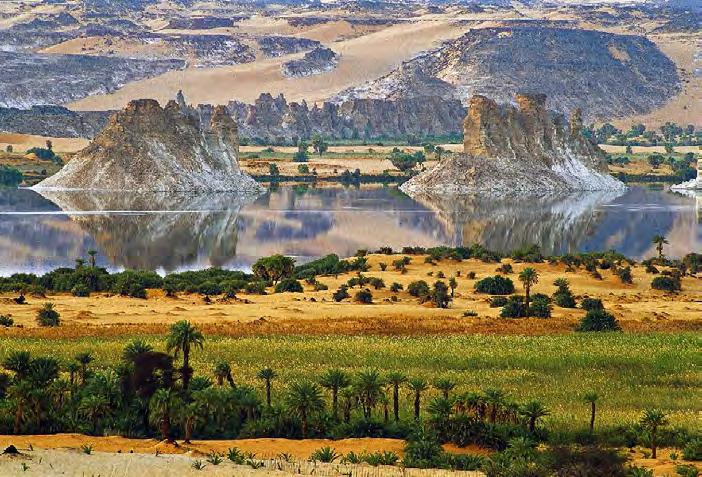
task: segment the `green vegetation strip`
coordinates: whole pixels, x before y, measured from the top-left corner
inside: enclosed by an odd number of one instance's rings
[[[440,377],[449,377],[458,383],[455,393],[497,388],[505,390],[512,399],[522,402],[533,399],[541,401],[552,413],[544,420],[550,428],[571,431],[586,428],[590,409],[581,399],[586,392],[595,390],[600,396],[598,424],[609,426],[628,424],[637,421],[644,408],[656,407],[669,412],[672,424],[689,429],[699,428],[702,409],[702,352],[702,336],[693,333],[655,334],[598,333],[551,336],[466,336],[391,338],[358,336],[354,337],[303,337],[299,336],[240,338],[208,336],[203,350],[193,350],[192,363],[197,375],[211,375],[214,364],[221,360],[231,362],[236,382],[262,387],[255,375],[262,367],[269,366],[280,376],[273,382],[274,402],[289,383],[300,378],[318,380],[323,371],[334,366],[353,372],[375,367],[382,372],[401,371],[412,377],[423,377],[431,382]],[[78,352],[90,351],[95,358],[94,368],[116,365],[126,344],[134,337],[118,338],[45,339],[25,338],[0,338],[0,361],[14,350],[28,350],[35,356],[52,356],[69,363]],[[412,403],[407,391],[402,394],[403,414],[410,415]],[[164,350],[164,338],[145,337],[158,350]]]

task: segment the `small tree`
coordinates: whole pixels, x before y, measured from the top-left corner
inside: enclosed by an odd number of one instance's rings
[[[317,134],[312,137],[312,145],[313,149],[317,154],[321,156],[325,152],[328,150],[328,145],[322,136]]]
[[[586,316],[581,321],[579,325],[576,329],[576,331],[586,332],[595,331],[617,331],[621,330],[618,320],[611,314],[603,310],[594,309],[587,312]]]
[[[594,428],[596,416],[596,404],[599,398],[598,394],[594,392],[587,392],[583,397],[583,402],[590,404],[591,409],[590,410],[590,415],[589,430],[590,434],[594,434]]]
[[[362,304],[372,304],[373,302],[373,298],[372,294],[370,290],[366,288],[361,290],[356,293],[354,297],[354,301],[355,301]]]
[[[668,424],[667,418],[663,411],[656,409],[648,409],[644,411],[640,421],[641,426],[649,433],[652,457],[653,459],[657,459],[657,440],[658,430]]]
[[[60,315],[54,308],[54,303],[45,303],[42,307],[37,313],[36,320],[39,326],[54,327],[60,325]]]
[[[455,289],[457,288],[458,284],[458,283],[455,277],[451,277],[449,280],[449,286],[451,290],[451,298],[454,298],[455,296]]]
[[[269,367],[265,367],[257,373],[257,377],[265,382],[266,402],[268,407],[271,407],[271,381],[277,377],[277,373],[273,369]]]
[[[526,316],[529,317],[530,291],[532,286],[538,283],[539,276],[537,271],[531,267],[526,267],[519,275],[519,279],[522,283],[524,287],[525,291],[525,300]]]

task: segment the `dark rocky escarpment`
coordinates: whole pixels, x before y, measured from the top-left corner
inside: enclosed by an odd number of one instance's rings
[[[295,60],[290,60],[282,65],[283,74],[287,77],[304,77],[322,73],[334,69],[337,65],[339,60],[337,55],[332,49],[324,47],[320,47],[306,53],[303,58]]]
[[[323,46],[319,41],[305,38],[278,36],[267,36],[256,39],[264,55],[270,57],[278,57],[283,55],[305,51]]]
[[[680,90],[680,83],[675,64],[649,40],[641,36],[612,34],[599,31],[539,26],[535,21],[533,26],[514,26],[471,30],[459,38],[418,56],[384,77],[340,93],[339,98],[405,99],[423,95],[422,90],[429,88],[446,99],[463,99],[478,93],[500,102],[509,102],[519,91],[537,91],[548,95],[553,108],[563,113],[579,108],[587,111],[587,120],[608,119],[647,112],[663,104]]]
[[[14,108],[0,108],[0,131],[14,132],[37,135],[55,137],[91,138],[98,134],[105,126],[109,117],[114,112],[106,111],[73,111],[61,106],[35,106],[26,110]]]
[[[236,102],[230,103],[228,107],[239,123],[241,136],[252,138],[260,138],[268,140],[289,139],[296,137],[306,138],[318,133],[331,138],[349,139],[354,138],[406,137],[410,134],[419,137],[461,134],[460,123],[466,111],[458,100],[445,101],[437,97],[427,97],[393,101],[366,99],[345,101],[338,104],[329,102],[309,107],[307,103],[287,102],[283,95],[274,98],[271,94],[262,94],[252,105]]]
[[[501,105],[483,96],[476,95],[471,98],[469,110],[464,122],[464,154],[445,157],[437,165],[413,178],[402,186],[403,190],[411,194],[423,193],[454,194],[486,193],[493,194],[559,192],[591,190],[623,190],[625,185],[609,175],[604,153],[581,134],[582,118],[579,109],[573,113],[568,125],[560,114],[554,114],[547,110],[545,94],[519,94],[516,98],[517,106]]]
[[[0,52],[0,107],[29,108],[36,105],[55,104],[63,104],[92,95],[110,93],[129,82],[159,75],[168,71],[183,68],[185,63],[181,60],[142,60],[113,57],[100,57],[76,55],[43,55],[23,53]]]
[[[38,184],[36,189],[66,189],[148,191],[224,191],[258,193],[263,189],[249,176],[240,170],[238,159],[238,137],[237,126],[223,105],[214,107],[208,121],[202,121],[198,111],[185,105],[184,99],[179,94],[179,101],[170,101],[164,109],[154,100],[143,99],[130,102],[126,108],[112,116],[104,130],[57,173]]]

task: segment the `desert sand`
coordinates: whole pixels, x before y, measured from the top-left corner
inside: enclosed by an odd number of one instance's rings
[[[29,304],[15,305],[10,294],[0,298],[4,310],[21,326],[0,331],[4,336],[58,336],[117,335],[123,333],[164,333],[170,324],[185,319],[202,327],[206,332],[232,336],[300,333],[319,334],[333,333],[348,334],[410,335],[463,333],[518,334],[536,335],[570,333],[584,314],[584,310],[553,307],[553,319],[544,320],[536,318],[513,320],[498,319],[500,309],[489,307],[489,296],[475,293],[473,286],[475,282],[465,276],[471,271],[476,272],[478,279],[496,274],[497,265],[471,260],[460,262],[445,260],[435,265],[423,264],[423,256],[414,256],[405,275],[393,270],[380,271],[379,262],[390,263],[401,256],[372,255],[369,259],[372,268],[364,275],[382,278],[388,287],[395,281],[406,287],[411,281],[422,280],[433,283],[441,271],[448,278],[461,271],[455,298],[450,308],[442,309],[420,304],[405,291],[393,293],[387,289],[373,290],[374,305],[363,305],[347,301],[336,304],[331,298],[333,291],[352,277],[354,273],[319,278],[330,290],[314,291],[306,284],[304,294],[291,293],[260,295],[241,294],[236,300],[216,297],[208,304],[198,294],[182,294],[175,298],[168,298],[159,290],[151,290],[146,300],[100,294],[85,298],[62,294],[39,297],[27,296]],[[602,271],[603,280],[595,280],[586,271],[566,272],[563,265],[513,263],[514,273],[509,275],[514,282],[517,293],[523,293],[516,274],[526,266],[534,266],[540,273],[540,281],[531,292],[551,294],[556,290],[553,280],[566,276],[576,297],[588,296],[602,299],[605,307],[617,317],[625,331],[676,331],[702,330],[702,279],[686,276],[682,283],[683,292],[673,295],[650,289],[651,276],[640,265],[632,268],[635,283],[626,285],[610,272]],[[53,302],[62,319],[62,326],[57,329],[38,328],[35,322],[36,311],[47,301]],[[464,317],[463,312],[476,311],[478,317]],[[398,297],[398,302],[391,301],[392,294]]]

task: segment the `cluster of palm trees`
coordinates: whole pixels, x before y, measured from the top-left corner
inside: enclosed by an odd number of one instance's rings
[[[413,422],[422,422],[422,400],[430,389],[436,389],[436,394],[425,408],[429,415],[425,422],[441,431],[452,419],[480,425],[505,425],[536,435],[539,420],[550,413],[538,400],[520,404],[513,401],[501,389],[487,389],[482,392],[455,393],[457,382],[447,378],[440,378],[431,383],[419,377],[411,377],[399,372],[381,373],[376,369],[365,370],[352,374],[337,368],[328,369],[315,380],[295,380],[286,387],[277,403],[273,403],[273,384],[278,376],[275,370],[266,366],[255,375],[262,382],[263,400],[254,388],[236,383],[230,364],[217,362],[212,370],[213,380],[206,376],[194,376],[190,363],[192,351],[203,348],[205,339],[202,333],[188,321],[181,321],[172,326],[166,340],[167,353],[156,352],[144,341],[136,340],[125,346],[120,363],[115,368],[102,371],[91,369],[92,353],[78,353],[72,361],[64,366],[54,357],[34,357],[24,350],[10,353],[1,365],[12,374],[0,372],[0,417],[0,433],[45,432],[71,431],[96,434],[112,432],[129,435],[151,435],[155,430],[164,440],[171,440],[176,432],[188,443],[197,429],[202,437],[309,437],[312,424],[317,435],[328,433],[330,426],[350,425],[354,411],[360,421],[389,424],[401,422],[400,399],[405,394],[411,403]],[[648,410],[639,424],[650,431],[653,454],[655,458],[657,429],[666,425],[665,415],[659,411]],[[588,392],[583,398],[591,410],[589,429],[592,434],[595,426],[597,394]],[[173,366],[176,359],[183,359],[180,367]]]

